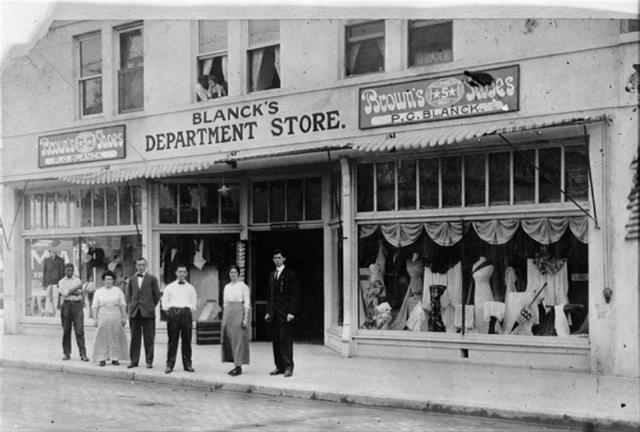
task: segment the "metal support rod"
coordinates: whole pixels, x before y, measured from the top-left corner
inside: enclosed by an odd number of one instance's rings
[[[595,198],[593,182],[592,177],[592,173],[590,161],[590,158],[588,158],[588,171],[590,190],[591,194],[592,206],[593,211],[595,220],[595,229],[599,229],[599,227],[597,219],[597,215]],[[585,138],[587,135],[586,127],[584,124],[583,127]]]

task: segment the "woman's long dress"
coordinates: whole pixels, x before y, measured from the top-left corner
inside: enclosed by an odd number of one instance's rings
[[[122,324],[123,318],[126,318],[126,305],[123,292],[117,287],[106,288],[102,287],[95,292],[93,299],[92,308],[95,316],[97,312],[98,322],[98,326],[94,343],[93,354],[93,358],[95,362],[110,360],[128,360],[128,345],[126,333]]]
[[[223,362],[233,362],[236,367],[240,366],[244,364],[249,364],[250,359],[249,344],[249,326],[243,329],[242,325],[244,314],[249,313],[250,305],[250,300],[249,287],[242,282],[231,282],[224,287],[223,295],[224,307],[221,334],[222,332],[221,350]]]

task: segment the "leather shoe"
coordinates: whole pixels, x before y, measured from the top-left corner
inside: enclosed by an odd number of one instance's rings
[[[271,374],[269,375],[276,375],[281,374],[284,372],[279,369],[275,369],[269,373]]]
[[[152,364],[151,363],[147,363],[146,366],[146,368],[150,369],[152,368]]]
[[[136,364],[131,363],[127,365],[128,370],[129,369],[139,366]]]
[[[119,361],[115,360],[113,360],[112,363],[112,365],[117,366],[121,365],[120,364]]]
[[[81,361],[85,362],[89,362],[90,361],[88,357],[85,355],[83,356],[81,356]]]
[[[293,375],[293,371],[292,370],[288,368],[289,369],[286,369],[284,373],[284,377],[291,377]]]
[[[100,361],[99,364],[100,367],[102,367],[106,366],[106,362],[104,361]]]
[[[62,359],[64,361],[70,360],[70,355],[65,354]]]
[[[170,367],[166,367],[165,372],[165,374],[168,374],[172,372],[173,370],[174,369]]]
[[[241,367],[236,367],[228,374],[232,376],[237,376],[242,374],[242,370]]]
[[[195,370],[192,366],[188,366],[184,368],[185,371],[190,372],[195,372]]]

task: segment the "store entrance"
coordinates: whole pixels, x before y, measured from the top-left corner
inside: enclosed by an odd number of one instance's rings
[[[264,320],[268,295],[268,277],[274,266],[272,259],[272,250],[278,248],[283,249],[287,256],[285,265],[296,272],[300,281],[301,295],[300,313],[297,322],[295,340],[313,343],[323,343],[324,335],[323,262],[323,232],[320,228],[311,230],[292,230],[257,232],[253,232],[251,236],[251,252],[253,272],[252,288],[253,294],[253,302],[254,340],[270,340],[267,325]]]

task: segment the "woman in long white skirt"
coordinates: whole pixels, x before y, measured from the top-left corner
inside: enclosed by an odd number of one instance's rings
[[[99,362],[99,366],[105,366],[107,361],[111,360],[112,364],[118,366],[120,360],[128,360],[128,346],[127,337],[124,328],[127,318],[126,304],[123,292],[119,288],[114,286],[115,275],[112,271],[107,271],[101,276],[104,282],[104,286],[98,289],[94,295],[92,305],[94,323],[97,327],[96,335],[94,343],[93,356],[94,360]]]

